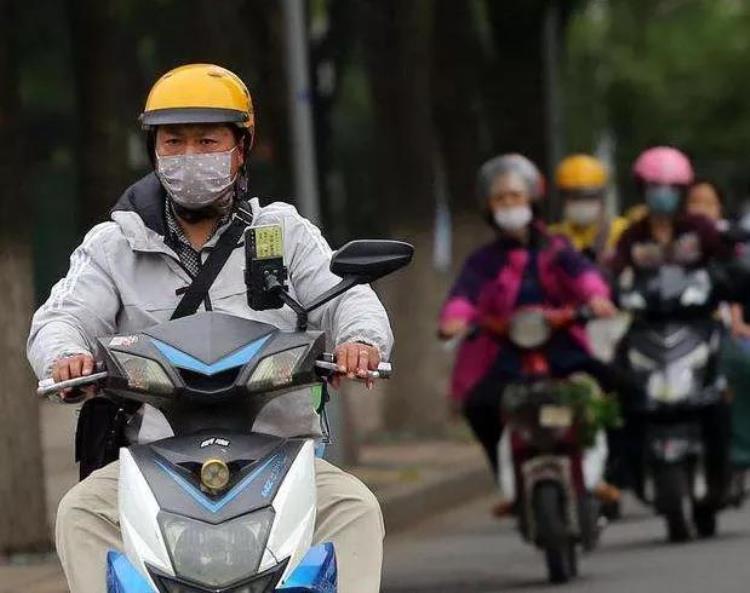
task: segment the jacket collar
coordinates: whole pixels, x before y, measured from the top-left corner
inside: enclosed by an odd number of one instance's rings
[[[110,212],[110,218],[119,225],[124,236],[134,251],[163,253],[178,258],[177,254],[165,243],[164,238],[167,228],[165,217],[165,208],[166,192],[153,171],[126,189]],[[210,247],[215,244],[219,237],[228,225],[224,224],[214,235],[205,246]],[[249,201],[249,211],[255,215],[259,208],[259,203],[256,197]]]
[[[110,212],[110,216],[120,227],[123,234],[133,250],[137,251],[166,253],[170,255],[177,256],[164,242],[164,236],[167,228],[164,213],[164,205],[166,198],[166,193],[154,172],[145,176],[125,190]]]

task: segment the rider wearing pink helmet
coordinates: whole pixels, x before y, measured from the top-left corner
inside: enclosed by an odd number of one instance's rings
[[[704,267],[713,262],[731,257],[732,253],[727,242],[723,240],[714,223],[704,216],[689,214],[680,206],[694,177],[693,168],[688,157],[676,148],[662,146],[647,149],[634,161],[633,172],[638,192],[645,202],[648,212],[643,218],[635,222],[623,233],[617,246],[617,253],[612,263],[613,271],[620,282],[627,281],[629,274],[621,274],[627,267],[636,274],[668,264],[691,268]],[[610,444],[610,459],[613,467],[618,467],[622,473],[610,477],[615,485],[620,487],[629,485],[628,474],[633,452],[640,450],[643,427],[637,417],[629,413],[630,404],[641,396],[641,390],[633,387],[625,391],[629,398],[623,401],[626,414],[624,432]],[[727,415],[722,411],[717,418],[713,413],[704,424],[707,466],[713,472],[727,472],[728,451],[725,436],[728,432]],[[619,347],[621,352],[628,352],[627,336]]]
[[[636,160],[633,167],[633,172],[636,177],[647,183],[683,186],[689,185],[692,181],[694,176],[692,165],[686,155],[676,148],[665,146],[649,148],[641,154]]]
[[[666,146],[661,146],[647,149],[636,160],[633,167],[633,173],[640,192],[644,197],[650,211],[662,214],[673,214],[678,208],[683,194],[694,178],[693,168],[687,156],[677,149]]]
[[[649,267],[670,261],[688,264],[702,264],[716,257],[723,258],[728,256],[726,245],[713,225],[703,217],[681,213],[680,206],[687,189],[694,179],[693,167],[687,156],[676,148],[664,146],[646,149],[636,160],[633,167],[633,173],[639,195],[643,198],[648,208],[648,215],[632,225],[622,236],[617,247],[617,253],[612,264],[616,274],[628,266]]]

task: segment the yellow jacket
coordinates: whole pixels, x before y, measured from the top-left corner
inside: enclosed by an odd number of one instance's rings
[[[583,227],[576,226],[568,221],[562,221],[550,226],[550,231],[555,234],[564,235],[578,251],[586,250],[595,251],[604,247],[607,252],[613,250],[616,246],[622,233],[626,230],[630,223],[626,218],[620,217],[616,217],[607,221],[609,227],[606,238],[604,238],[603,245],[597,245],[600,229],[600,224],[595,224]]]

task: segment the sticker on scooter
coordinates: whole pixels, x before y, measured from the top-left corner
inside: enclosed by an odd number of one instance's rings
[[[111,339],[109,343],[109,347],[129,347],[135,345],[139,340],[139,335],[130,335],[128,336],[116,336]]]
[[[282,471],[286,464],[287,460],[287,455],[276,459],[271,467],[271,474],[266,481],[261,491],[261,495],[265,498],[269,497],[279,479],[282,475]]]
[[[226,439],[220,438],[212,437],[201,442],[200,447],[202,449],[212,445],[216,445],[222,447],[230,447],[230,441]]]

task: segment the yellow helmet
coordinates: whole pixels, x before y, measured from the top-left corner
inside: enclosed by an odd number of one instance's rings
[[[576,154],[563,159],[558,166],[556,173],[556,184],[561,191],[595,191],[603,189],[607,185],[608,175],[604,166],[597,158],[584,154]]]
[[[252,135],[254,127],[254,115],[252,99],[246,86],[239,77],[227,69],[212,64],[190,64],[173,69],[162,76],[153,86],[148,96],[144,110],[140,117],[141,124],[147,129],[156,126],[170,124],[211,123],[230,123],[245,129]]]

